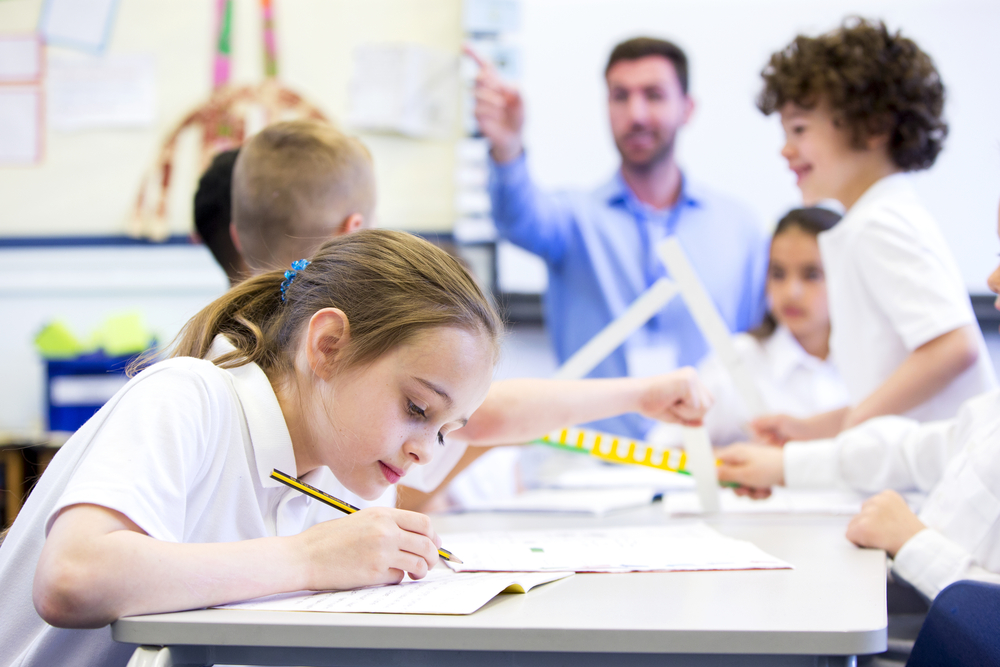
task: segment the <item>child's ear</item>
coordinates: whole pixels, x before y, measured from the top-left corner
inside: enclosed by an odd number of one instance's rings
[[[325,308],[316,312],[310,319],[306,332],[306,354],[310,368],[315,375],[325,380],[330,379],[335,373],[349,343],[350,335],[348,318],[342,310],[334,308]]]
[[[342,222],[338,231],[338,236],[348,234],[361,229],[364,225],[365,219],[363,215],[359,213],[352,213]]]
[[[230,233],[231,238],[236,249],[238,253],[242,256],[243,254],[241,244],[236,228],[235,223],[231,223],[229,227]]]

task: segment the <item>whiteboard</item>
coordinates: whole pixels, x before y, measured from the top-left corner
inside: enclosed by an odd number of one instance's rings
[[[559,189],[593,188],[607,181],[620,162],[608,128],[603,72],[610,49],[619,41],[640,34],[670,39],[686,50],[690,61],[691,92],[698,104],[693,120],[680,136],[677,150],[680,164],[690,176],[741,199],[755,210],[763,226],[772,227],[785,211],[801,203],[792,174],[779,154],[784,139],[776,116],[764,117],[753,104],[761,85],[760,72],[772,52],[785,46],[799,32],[815,35],[837,27],[845,16],[856,14],[885,20],[891,30],[900,29],[933,57],[946,84],[950,135],[934,168],[916,176],[919,192],[942,228],[972,293],[986,293],[985,277],[997,264],[997,206],[1000,190],[1000,41],[995,37],[1000,21],[1000,3],[979,1],[858,0],[671,0],[524,0],[519,40],[522,53],[521,85],[526,103],[525,141],[530,169],[541,187]]]

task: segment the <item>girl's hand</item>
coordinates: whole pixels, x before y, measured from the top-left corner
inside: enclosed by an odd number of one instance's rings
[[[640,395],[638,412],[644,416],[661,421],[676,423],[688,426],[700,426],[704,416],[713,403],[713,398],[701,381],[693,368],[687,367],[667,374],[642,379],[646,385]]]
[[[910,509],[903,498],[896,491],[886,490],[868,499],[862,506],[861,512],[852,519],[847,529],[846,537],[858,546],[883,549],[893,558],[905,543],[926,527]]]
[[[783,446],[787,441],[802,439],[805,432],[805,425],[802,420],[785,414],[773,414],[759,417],[751,421],[749,426],[755,441],[774,446]]]
[[[368,508],[346,517],[317,524],[300,534],[309,590],[344,590],[373,585],[399,583],[407,572],[414,579],[423,578],[438,561],[440,541],[426,515],[392,508]]]
[[[742,487],[735,491],[740,495],[749,495],[755,498],[767,497],[772,486],[784,484],[783,457],[783,450],[772,446],[750,443],[736,443],[723,448],[716,449],[715,454],[719,463],[717,470],[720,482],[735,482]]]

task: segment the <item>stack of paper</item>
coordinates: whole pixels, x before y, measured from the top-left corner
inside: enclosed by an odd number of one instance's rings
[[[416,581],[407,579],[397,585],[378,586],[339,592],[304,592],[276,595],[222,606],[222,608],[276,611],[293,611],[464,615],[473,613],[499,593],[525,593],[534,587],[571,576],[572,572],[522,573],[470,573],[458,574],[439,566],[428,573],[426,578]]]
[[[599,516],[614,511],[649,505],[658,494],[652,487],[637,488],[569,489],[543,489],[524,492],[511,497],[479,500],[467,504],[463,509],[470,511],[543,512],[584,513]]]
[[[813,490],[787,489],[783,487],[773,487],[771,496],[765,499],[757,500],[744,496],[737,496],[733,490],[728,488],[720,490],[721,512],[739,514],[809,514],[851,516],[860,512],[863,501],[869,496],[850,490]],[[699,498],[692,492],[679,492],[664,495],[664,511],[669,514],[679,515],[700,514]],[[917,492],[903,493],[904,498],[914,512],[918,512],[925,498],[924,494]]]
[[[791,568],[789,564],[767,554],[751,543],[727,537],[701,523],[683,525],[585,530],[460,533],[440,536],[448,548],[463,559],[463,564],[448,562],[449,567],[457,571],[550,571],[603,572],[778,569]]]
[[[803,514],[852,515],[860,511],[864,496],[851,491],[837,490],[801,491],[776,487],[772,490],[772,494],[768,499],[757,500],[744,496],[737,496],[732,489],[724,489],[720,491],[720,511],[724,513],[751,514],[765,514],[780,513]],[[664,511],[670,514],[699,514],[701,510],[697,495],[692,492],[671,493],[664,498]]]
[[[598,465],[565,470],[546,482],[546,486],[562,489],[646,488],[651,488],[658,492],[686,489],[694,489],[695,483],[692,476],[640,466],[612,465]]]

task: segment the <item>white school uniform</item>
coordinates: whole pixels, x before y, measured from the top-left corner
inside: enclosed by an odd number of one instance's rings
[[[752,376],[762,399],[770,412],[787,414],[802,418],[841,408],[849,404],[849,396],[832,359],[819,359],[806,352],[787,328],[779,325],[770,336],[762,341],[749,334],[739,334],[733,338],[734,346],[743,364]],[[715,355],[698,366],[698,373],[715,398],[715,402],[706,415],[704,422],[713,444],[722,445],[751,437],[747,425],[751,416],[725,367]]]
[[[751,375],[762,399],[770,412],[805,417],[841,408],[849,404],[849,396],[831,357],[820,359],[806,352],[787,328],[779,325],[771,335],[761,340],[749,334],[739,334],[733,337],[733,344],[743,366]],[[713,355],[700,364],[697,369],[699,376],[714,398],[713,407],[705,414],[704,423],[713,445],[725,445],[752,437],[747,425],[752,417],[725,367],[717,356]],[[661,446],[677,446],[681,440],[680,429],[675,425],[664,424],[656,427],[648,439]]]
[[[321,521],[339,518],[345,515],[269,478],[273,468],[295,475],[296,467],[291,440],[278,401],[264,372],[255,363],[224,371],[205,359],[177,358],[156,364],[134,378],[61,448],[26,502],[0,550],[0,665],[22,667],[126,665],[136,646],[114,643],[108,629],[72,630],[50,627],[37,615],[32,602],[32,585],[35,568],[48,530],[61,509],[83,502],[120,511],[154,539],[178,543],[228,542],[262,537],[294,535]],[[304,481],[352,503],[365,506],[394,503],[392,490],[376,501],[367,503],[345,489],[325,466],[306,474]],[[435,458],[435,471],[426,478],[442,480],[464,451],[464,445],[449,446]],[[233,349],[225,339],[216,338],[211,357]]]
[[[885,489],[931,492],[917,516],[928,528],[907,541],[894,558],[892,572],[932,599],[949,584],[960,579],[979,579],[1000,583],[1000,391],[994,391],[965,402],[955,418],[922,424],[912,419],[892,416],[874,418],[832,439],[784,445],[784,479],[789,488],[849,487],[870,494]]]
[[[962,402],[996,387],[996,378],[960,272],[937,225],[921,203],[907,174],[894,174],[873,184],[835,227],[817,236],[825,271],[832,327],[830,345],[854,406],[862,401],[886,381],[910,353],[925,343],[965,325],[973,325],[978,338],[979,360],[928,400],[905,413],[919,422],[954,417]]]

